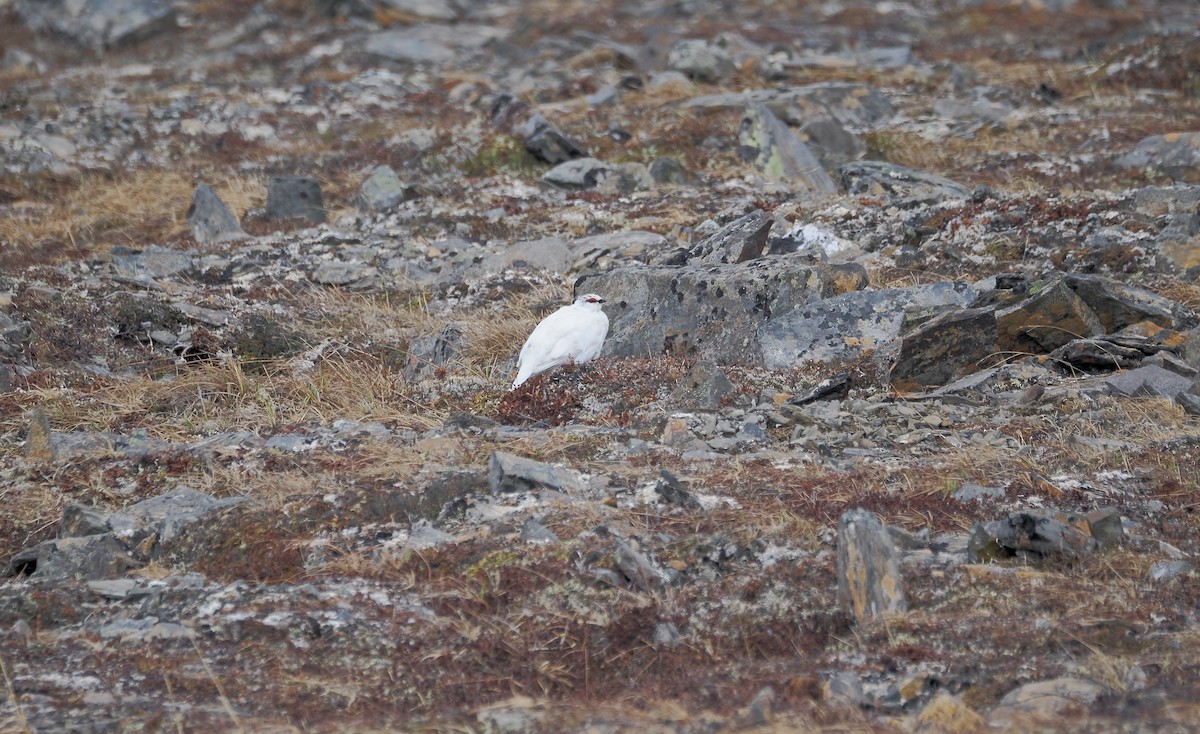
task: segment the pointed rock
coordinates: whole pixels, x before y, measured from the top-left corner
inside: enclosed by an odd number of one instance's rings
[[[689,264],[716,264],[739,263],[762,257],[774,219],[770,213],[760,210],[756,210],[729,223],[711,236],[691,247],[689,251]]]
[[[896,550],[890,535],[874,513],[861,509],[845,512],[840,519],[837,543],[837,560],[839,599],[844,611],[852,615],[859,625],[867,624],[907,610],[907,604]]]
[[[51,428],[47,414],[39,407],[35,407],[32,412],[24,448],[26,458],[36,461],[52,461],[55,457],[55,448],[54,448]]]
[[[987,309],[964,309],[951,311],[935,317],[904,337],[898,358],[891,374],[891,384],[898,390],[912,390],[942,385],[979,369],[983,360],[996,351],[997,335],[995,314]]]
[[[800,138],[784,123],[777,118],[765,105],[758,104],[750,107],[743,119],[739,133],[739,141],[742,157],[753,162],[771,180],[802,185],[807,190],[820,194],[837,193],[837,185],[824,169],[816,156]]]
[[[200,184],[194,191],[191,205],[185,216],[191,225],[192,235],[196,241],[203,244],[227,242],[249,237],[242,228],[236,217],[208,184]]]

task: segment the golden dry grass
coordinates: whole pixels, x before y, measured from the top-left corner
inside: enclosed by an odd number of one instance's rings
[[[111,180],[96,176],[84,176],[65,192],[43,201],[17,202],[3,210],[8,213],[0,215],[0,241],[14,247],[29,247],[48,241],[61,241],[73,246],[104,250],[115,244],[143,245],[183,235],[189,230],[186,216],[197,181],[190,176],[176,171],[139,170]],[[266,191],[263,177],[230,177],[208,182],[239,218],[250,208],[265,203]]]

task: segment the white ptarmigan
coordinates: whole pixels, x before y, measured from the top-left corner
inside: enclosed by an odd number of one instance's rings
[[[585,363],[598,356],[609,328],[609,320],[600,307],[606,301],[595,293],[579,296],[571,305],[562,307],[541,321],[526,340],[520,353],[518,364],[518,373],[511,387],[516,388],[536,374],[568,362]]]

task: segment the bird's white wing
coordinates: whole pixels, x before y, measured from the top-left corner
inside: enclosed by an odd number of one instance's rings
[[[519,385],[531,376],[563,362],[548,363],[549,356],[555,349],[557,344],[573,327],[573,315],[571,307],[567,306],[559,309],[541,321],[527,339],[521,350],[518,361],[518,374],[514,385]]]

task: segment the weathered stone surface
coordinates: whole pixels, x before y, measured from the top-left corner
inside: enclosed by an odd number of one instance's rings
[[[455,59],[458,54],[475,51],[504,33],[497,27],[460,23],[445,26],[431,23],[420,23],[414,25],[377,32],[369,36],[364,47],[366,53],[399,62],[414,64],[441,64]]]
[[[967,199],[972,191],[958,183],[942,177],[887,162],[866,160],[846,163],[838,169],[838,176],[842,187],[848,195],[877,197],[885,199],[894,206],[905,208],[951,200]]]
[[[1025,684],[1013,690],[1004,696],[988,716],[988,725],[1011,731],[1020,730],[1024,726],[1033,726],[1040,720],[1061,720],[1061,717],[1072,712],[1082,713],[1108,691],[1104,686],[1084,679],[1065,677]]]
[[[839,522],[837,545],[837,563],[839,600],[844,611],[852,615],[858,624],[867,624],[907,610],[903,579],[900,573],[897,551],[887,530],[875,514],[865,510],[855,509],[843,514]]]
[[[635,587],[644,591],[652,591],[665,587],[669,580],[667,574],[653,563],[647,556],[621,539],[617,543],[613,558],[615,566]]]
[[[862,158],[867,153],[867,147],[860,137],[846,129],[839,121],[831,116],[822,116],[807,120],[799,130],[800,139],[805,142],[827,170],[834,170],[848,162]]]
[[[1044,353],[1062,346],[1074,339],[1097,336],[1104,333],[1104,327],[1093,311],[1087,305],[1057,274],[1029,282],[1027,297],[1014,305],[1000,308],[996,312],[999,349],[1008,351]]]
[[[718,365],[711,361],[702,359],[696,362],[672,392],[669,398],[669,404],[672,408],[702,410],[710,410],[720,408],[722,398],[733,392],[734,386]]]
[[[310,277],[314,282],[325,285],[358,287],[366,287],[373,284],[379,272],[375,267],[358,262],[349,262],[329,261],[319,264]]]
[[[1035,510],[1013,512],[1007,519],[975,525],[968,542],[968,556],[973,563],[1017,556],[1040,558],[1056,555],[1076,559],[1093,553],[1098,546],[1097,540],[1092,536],[1087,518],[1082,515]]]
[[[167,0],[23,0],[15,4],[15,9],[24,23],[35,32],[47,30],[64,35],[85,46],[101,48],[117,47],[145,39],[176,26],[177,13],[173,3]]]
[[[965,309],[947,312],[930,320],[903,338],[898,357],[890,377],[891,383],[896,389],[907,390],[942,385],[977,370],[983,360],[996,352],[997,334],[995,314],[989,309]]]
[[[377,167],[361,186],[358,197],[358,203],[360,208],[366,211],[378,211],[390,209],[401,203],[418,197],[418,193],[415,188],[402,181],[390,166],[382,165]]]
[[[31,412],[29,426],[25,437],[24,452],[26,458],[35,461],[50,461],[54,459],[56,453],[50,424],[48,416],[42,408],[36,406]]]
[[[202,244],[234,241],[248,237],[232,212],[208,184],[200,184],[194,191],[191,205],[186,214],[194,239]]]
[[[770,213],[760,210],[756,210],[736,219],[711,236],[693,245],[688,251],[690,265],[714,265],[730,263],[739,263],[761,257],[774,219]]]
[[[1074,339],[1050,353],[1050,358],[1056,361],[1084,371],[1125,369],[1136,367],[1145,359],[1145,355],[1141,350],[1112,343],[1102,339]]]
[[[796,87],[702,96],[689,100],[684,106],[708,108],[741,108],[758,103],[764,104],[787,124],[799,126],[822,117],[831,117],[844,125],[869,126],[889,118],[895,113],[892,104],[882,92],[868,85],[853,83],[829,82]]]
[[[1095,314],[1107,333],[1114,333],[1132,324],[1148,320],[1167,328],[1174,328],[1176,320],[1175,311],[1180,307],[1168,299],[1144,288],[1129,285],[1100,275],[1068,274],[1065,278],[1066,283],[1088,306]]]
[[[655,485],[655,492],[664,501],[691,510],[697,510],[702,508],[700,502],[686,489],[678,478],[668,470],[662,469]]]
[[[706,83],[716,83],[733,75],[735,70],[732,58],[727,51],[712,42],[701,39],[679,41],[672,46],[668,54],[667,65],[669,69],[681,72],[694,81]]]
[[[739,133],[739,153],[743,159],[752,161],[769,180],[795,184],[817,194],[831,194],[837,192],[837,187],[816,156],[800,138],[764,105],[757,104],[750,107],[742,121]]]
[[[939,691],[916,717],[916,724],[913,734],[977,734],[987,730],[987,721],[964,703],[960,698],[945,691]]]
[[[771,369],[794,366],[806,362],[851,362],[867,351],[895,347],[903,325],[905,309],[912,307],[965,306],[974,299],[974,290],[965,283],[942,282],[908,288],[853,292],[799,306],[767,321],[761,328],[758,335],[762,348],[764,365]]]
[[[141,250],[134,250],[124,247],[114,247],[111,253],[113,271],[116,275],[132,279],[165,278],[188,272],[195,268],[195,259],[191,252],[168,248],[157,245],[150,245]]]
[[[11,558],[8,565],[8,575],[33,575],[44,578],[66,578],[99,579],[116,577],[143,564],[134,560],[123,543],[110,533],[76,538],[63,538],[47,541],[18,553]]]
[[[585,157],[569,160],[559,164],[542,176],[542,181],[555,187],[567,190],[583,190],[595,188],[605,182],[618,169],[615,165],[590,157]]]
[[[837,268],[805,264],[803,257],[783,256],[752,260],[745,263],[703,267],[629,267],[583,277],[576,283],[576,292],[602,292],[609,301],[606,311],[611,321],[603,354],[610,356],[647,356],[670,350],[701,355],[722,365],[736,363],[759,364],[763,358],[757,331],[773,314],[790,312],[795,306],[835,294]]]
[[[649,172],[656,185],[686,185],[691,182],[691,177],[683,165],[673,158],[664,157],[653,160],[649,167]]]
[[[531,491],[542,489],[565,491],[579,488],[582,484],[579,474],[573,470],[541,462],[497,450],[490,455],[488,467],[488,486],[492,493]]]
[[[1113,506],[1096,510],[1088,514],[1087,517],[1090,533],[1101,547],[1111,547],[1119,544],[1125,539],[1125,534],[1121,515],[1119,510]]]
[[[511,94],[505,93],[498,95],[492,106],[492,121],[495,126],[519,138],[530,153],[546,163],[558,164],[587,155],[581,147],[537,110]]]
[[[458,357],[464,346],[464,323],[449,323],[437,333],[420,337],[410,342],[405,359],[405,374],[410,378],[428,374]]]
[[[1117,165],[1127,168],[1146,169],[1164,174],[1173,178],[1182,178],[1186,173],[1195,171],[1200,164],[1200,132],[1173,132],[1168,134],[1151,136],[1143,139],[1128,153],[1117,159]]]
[[[314,178],[303,176],[274,176],[270,182],[266,207],[266,217],[274,219],[302,218],[314,223],[323,223],[326,219],[326,215],[320,183]]]
[[[1158,366],[1148,365],[1126,372],[1109,376],[1089,383],[1088,387],[1104,389],[1114,394],[1130,397],[1161,397],[1174,398],[1178,395],[1189,391],[1193,384],[1193,380]]]

